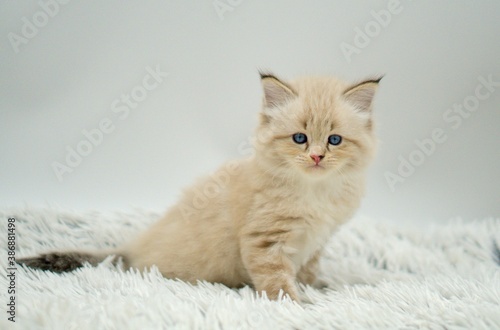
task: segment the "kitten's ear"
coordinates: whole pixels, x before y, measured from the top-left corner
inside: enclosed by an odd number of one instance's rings
[[[352,104],[361,112],[367,112],[367,113],[371,111],[372,102],[380,80],[384,77],[380,77],[380,78],[368,80],[362,82],[348,88],[343,94],[347,101]]]
[[[264,106],[268,108],[279,106],[284,104],[291,99],[295,98],[297,95],[294,90],[285,83],[281,81],[273,75],[260,72],[261,82],[263,87],[264,93]]]

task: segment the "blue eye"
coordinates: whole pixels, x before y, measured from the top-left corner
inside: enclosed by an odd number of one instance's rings
[[[328,139],[329,144],[334,145],[339,145],[342,141],[342,137],[340,135],[332,134],[334,135],[330,135]]]
[[[307,142],[307,136],[305,134],[301,133],[297,133],[292,136],[294,142],[298,144],[303,144]]]

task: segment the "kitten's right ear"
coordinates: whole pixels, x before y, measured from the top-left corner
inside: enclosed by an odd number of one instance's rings
[[[268,73],[264,73],[260,72],[261,80],[264,92],[264,107],[271,108],[279,106],[284,104],[290,100],[296,97],[297,95],[293,89],[285,83],[281,81],[273,75]]]

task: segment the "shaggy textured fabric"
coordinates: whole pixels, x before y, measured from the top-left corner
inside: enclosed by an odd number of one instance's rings
[[[254,291],[248,287],[236,290],[221,285],[202,282],[195,286],[180,281],[163,278],[156,269],[141,273],[137,271],[124,271],[107,260],[95,268],[89,266],[61,275],[18,267],[15,272],[16,300],[16,324],[7,320],[7,255],[4,251],[1,258],[1,329],[297,329],[426,329],[500,329],[500,219],[489,219],[472,223],[455,223],[423,229],[402,228],[365,219],[355,219],[338,231],[332,238],[321,261],[321,278],[328,286],[323,289],[301,287],[302,305],[286,300],[277,302],[255,297]],[[75,213],[52,209],[26,209],[1,210],[2,227],[0,241],[5,250],[7,243],[7,218],[16,218],[16,257],[30,256],[48,250],[74,248],[99,248],[115,246],[130,239],[139,231],[158,218],[159,214],[137,210],[130,213]]]

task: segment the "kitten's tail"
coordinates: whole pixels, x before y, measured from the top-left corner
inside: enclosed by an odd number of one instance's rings
[[[121,256],[124,263],[126,263],[126,258],[122,251],[116,250],[108,250],[104,251],[96,251],[92,252],[84,251],[54,252],[38,255],[40,256],[17,259],[17,263],[31,268],[51,271],[56,273],[69,272],[81,267],[86,263],[95,266],[104,260],[110,255],[114,255],[113,263],[116,264]]]

